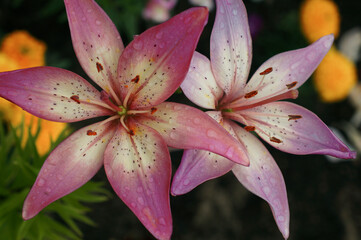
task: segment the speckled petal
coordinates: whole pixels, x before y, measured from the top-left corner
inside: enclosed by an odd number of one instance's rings
[[[112,87],[111,82],[116,80],[118,60],[124,48],[121,38],[115,26],[111,20],[102,9],[98,6],[96,2],[92,0],[64,0],[68,18],[74,50],[81,65],[85,72],[103,89],[107,91]]]
[[[151,127],[159,132],[166,141],[169,146],[184,149],[200,149],[213,152],[223,156],[237,163],[248,165],[249,161],[244,147],[219,124],[205,113],[195,108],[186,105],[175,103],[165,102],[155,107],[151,113],[139,117],[139,121]]]
[[[130,121],[129,127],[133,131],[134,135],[130,135],[123,127],[119,127],[107,148],[105,154],[104,166],[108,179],[116,193],[133,212],[149,231],[158,239],[170,239],[172,231],[172,221],[169,198],[169,193],[171,173],[171,165],[170,156],[166,144],[162,138],[157,132],[150,128]]]
[[[23,212],[23,218],[26,220],[31,218],[48,205],[58,199],[72,192],[87,182],[93,177],[103,164],[103,155],[109,141],[112,137],[115,130],[115,126],[114,122],[109,122],[103,125],[98,123],[85,127],[75,132],[55,148],[44,163],[33,186],[24,203]],[[89,129],[93,134],[91,135],[88,134]]]
[[[192,149],[188,150],[184,150],[184,153],[182,157],[182,160],[173,178],[171,189],[172,195],[179,195],[184,194],[192,190],[199,185],[205,181],[219,177],[230,171],[236,164],[228,159],[216,154],[207,151],[201,150]],[[228,120],[220,119],[225,129],[230,132],[232,136],[236,137],[235,133],[230,125]]]
[[[140,109],[149,108],[164,101],[174,93],[184,79],[188,70],[192,57],[200,35],[207,20],[208,16],[208,12],[206,8],[192,8],[172,18],[164,23],[149,29],[137,37],[127,46],[122,55],[119,62],[118,70],[120,85],[120,94],[123,101],[131,90],[131,95],[129,101],[125,101],[128,106],[132,109]]]
[[[356,153],[352,151],[335,136],[332,132],[315,114],[304,108],[295,104],[287,102],[275,102],[238,112],[237,114],[242,115],[245,120],[247,125],[255,126],[257,132],[263,139],[276,148],[286,152],[303,155],[304,154],[325,154],[340,158],[355,158]]]
[[[194,103],[201,107],[208,109],[215,109],[217,105],[223,94],[222,90],[217,84],[213,75],[209,59],[203,55],[197,52],[195,52],[192,58],[191,64],[187,75],[185,79],[181,84],[181,88],[186,96]]]
[[[290,222],[289,210],[286,187],[281,171],[272,157],[264,145],[253,135],[234,123],[231,124],[239,139],[247,148],[251,163],[249,167],[245,167],[237,164],[234,164],[232,171],[240,182],[250,191],[268,202],[270,206],[278,227],[286,240],[289,235],[289,220]]]
[[[248,19],[246,9],[242,1],[233,1],[217,0],[216,2],[217,8],[216,17],[211,37],[211,48],[210,52],[212,69],[216,80],[219,86],[221,86],[227,95],[223,101],[227,101],[232,100],[243,93],[243,89],[246,83],[251,65],[252,55],[252,42],[248,23]]]
[[[244,90],[245,94],[253,92],[257,94],[251,94],[252,97],[243,99],[243,106],[248,106],[251,104],[262,101],[300,87],[311,75],[317,67],[331,47],[334,38],[333,35],[327,35],[311,45],[305,48],[286,52],[277,55],[271,58],[261,65],[247,84]]]
[[[79,76],[66,70],[52,67],[38,67],[10,72],[0,75],[0,96],[10,100],[30,113],[43,119],[60,122],[73,122],[101,116],[111,115],[113,112],[95,103],[100,101],[100,92],[89,83]]]

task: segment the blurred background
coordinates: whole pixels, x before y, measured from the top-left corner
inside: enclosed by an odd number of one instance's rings
[[[46,156],[60,141],[85,123],[81,122],[69,125],[40,120],[26,113],[5,100],[0,98],[0,239],[120,239],[133,240],[153,238],[134,215],[113,192],[102,169],[91,182],[72,194],[52,204],[33,219],[25,222],[21,218],[22,204]],[[361,73],[361,1],[321,0],[245,0],[253,39],[253,60],[251,74],[266,60],[278,53],[304,47],[326,34],[334,33],[336,39],[334,45],[312,77],[299,90],[299,97],[293,101],[317,114],[352,149],[361,154],[361,87],[359,81]],[[291,218],[289,239],[294,240],[332,239],[351,240],[361,239],[361,174],[360,157],[354,160],[343,160],[316,155],[298,156],[284,153],[266,145],[283,173],[287,188]],[[231,173],[220,178],[204,183],[188,194],[170,198],[174,224],[173,239],[250,239],[255,240],[282,239],[267,203],[246,190]],[[78,63],[73,50],[63,0],[0,0],[0,71],[8,71],[23,68],[46,65],[68,69],[88,79]],[[97,0],[99,4],[115,23],[126,46],[138,34],[180,12],[195,5],[207,5],[211,11],[209,21],[200,39],[197,50],[209,57],[209,41],[215,14],[214,1],[190,0]],[[180,91],[171,96],[170,101],[192,104]],[[183,154],[180,150],[171,153],[174,173]]]

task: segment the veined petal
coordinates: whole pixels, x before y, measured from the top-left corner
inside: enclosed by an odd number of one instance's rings
[[[241,96],[248,77],[251,64],[252,56],[252,42],[248,23],[248,19],[246,9],[242,1],[233,1],[217,0],[216,2],[217,8],[216,17],[211,36],[211,48],[210,52],[212,69],[216,80],[219,86],[223,89],[226,94],[224,101],[232,100],[236,97]]]
[[[249,94],[249,98],[245,97],[241,105],[246,106],[267,99],[298,88],[308,79],[317,67],[331,47],[334,38],[332,34],[320,39],[308,47],[279,54],[271,58],[261,65],[247,84],[244,90],[245,95]]]
[[[191,149],[187,150],[184,150],[181,163],[175,174],[173,178],[171,189],[172,195],[179,195],[184,194],[192,190],[199,185],[205,181],[219,177],[230,171],[236,164],[228,159],[216,154],[202,150]],[[225,120],[221,119],[224,128],[231,133],[232,136],[236,137],[236,136],[231,126],[225,118]]]
[[[104,164],[107,176],[113,188],[117,194],[132,211],[150,232],[158,239],[169,239],[172,232],[172,221],[169,198],[169,192],[171,173],[171,165],[170,156],[166,144],[160,135],[151,128],[132,122],[129,125],[134,135],[129,134],[122,126],[118,128],[113,138],[106,149]]]
[[[164,23],[149,29],[133,40],[125,49],[120,59],[118,69],[118,75],[121,98],[123,102],[130,90],[132,94],[127,104],[132,109],[144,109],[158,104],[164,101],[174,93],[184,79],[187,72],[196,46],[200,35],[207,20],[209,11],[205,8],[192,8],[172,18]]]
[[[248,165],[249,161],[246,152],[245,147],[229,134],[221,125],[211,118],[205,113],[197,109],[182,104],[166,102],[155,107],[152,112],[147,115],[139,116],[137,120],[151,127],[159,132],[165,140],[169,146],[184,149],[200,149],[210,151],[225,157],[237,163]]]
[[[223,92],[217,84],[213,75],[209,59],[203,55],[197,52],[195,52],[192,58],[191,64],[187,75],[184,81],[182,82],[181,87],[185,95],[194,103],[201,107],[208,109],[215,109],[218,104],[218,102],[222,96]]]
[[[108,92],[112,87],[111,81],[115,81],[117,74],[117,67],[119,58],[124,48],[121,38],[114,24],[104,11],[99,7],[95,1],[91,0],[64,0],[68,18],[74,50],[81,65],[84,70],[100,87]]]
[[[0,96],[5,98],[11,101],[30,113],[36,116],[47,120],[61,122],[73,122],[83,120],[100,116],[104,116],[112,114],[110,110],[95,103],[100,103],[100,92],[89,83],[78,75],[66,70],[52,67],[37,67],[26,69],[13,71],[0,75]]]
[[[244,119],[235,119],[246,125],[255,127],[255,131],[266,141],[277,149],[294,154],[325,154],[340,158],[355,158],[356,153],[352,151],[335,136],[332,132],[315,114],[304,108],[295,104],[281,101],[267,104],[257,107],[237,112]]]
[[[44,208],[51,203],[75,190],[84,184],[93,177],[103,164],[103,155],[107,145],[114,133],[115,127],[114,122],[109,122],[103,125],[98,123],[85,127],[75,132],[55,148],[44,163],[33,186],[24,203],[23,212],[23,218],[26,220],[33,217]],[[90,130],[93,134],[89,135]]]
[[[235,163],[232,171],[240,182],[251,192],[268,202],[270,206],[278,227],[286,240],[289,234],[289,220],[290,220],[286,186],[281,172],[275,161],[266,148],[257,138],[236,124],[232,122],[231,124],[239,139],[247,148],[250,159],[250,166],[246,167],[236,164]]]

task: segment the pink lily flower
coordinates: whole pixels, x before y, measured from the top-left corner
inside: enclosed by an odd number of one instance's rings
[[[276,222],[285,239],[289,237],[289,211],[286,188],[282,174],[275,161],[265,147],[251,132],[255,132],[265,141],[280,150],[294,154],[326,154],[341,158],[355,158],[355,152],[350,151],[328,128],[315,114],[293,103],[281,101],[288,98],[295,99],[298,94],[297,89],[307,80],[331,47],[333,40],[333,35],[325,36],[313,44],[305,48],[278,54],[261,65],[248,82],[247,80],[250,69],[252,54],[251,39],[245,6],[241,0],[226,1],[222,0],[216,0],[217,8],[216,17],[211,37],[211,48],[210,52],[211,60],[195,51],[188,74],[181,87],[187,97],[198,106],[213,110],[207,113],[216,120],[246,147],[250,161],[250,167],[244,167],[215,154],[200,150],[185,150],[181,163],[173,179],[171,191],[173,195],[177,195],[186,193],[205,181],[223,175],[231,170],[240,182],[250,191],[267,201],[270,206]]]
[[[8,72],[0,74],[0,96],[13,102],[34,115],[51,121],[72,122],[93,118],[108,116],[105,120],[85,127],[75,132],[59,145],[47,158],[24,204],[23,211],[23,219],[30,219],[52,202],[77,189],[93,177],[103,164],[108,178],[115,192],[134,213],[149,231],[158,239],[169,239],[172,231],[172,220],[169,199],[169,193],[171,174],[171,163],[167,145],[176,148],[194,148],[212,151],[244,165],[249,164],[244,147],[216,122],[200,110],[177,103],[164,102],[180,85],[187,73],[197,42],[208,17],[207,8],[193,8],[178,15],[166,22],[150,29],[138,36],[124,49],[121,38],[113,23],[106,14],[93,0],[65,0],[66,7],[74,49],[78,59],[85,72],[103,91],[98,90],[77,74],[62,69],[51,67],[40,67]]]
[[[148,19],[153,21],[156,22],[163,22],[169,19],[170,17],[170,12],[175,6],[177,2],[177,0],[148,0],[147,4],[143,11],[143,15],[144,19]]]

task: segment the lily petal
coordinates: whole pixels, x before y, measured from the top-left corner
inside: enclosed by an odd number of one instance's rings
[[[150,128],[133,122],[130,127],[134,135],[129,134],[122,126],[118,128],[113,138],[106,149],[104,165],[107,176],[113,188],[117,194],[134,213],[149,231],[158,239],[169,239],[172,232],[172,220],[169,199],[169,193],[171,173],[171,165],[170,156],[166,144],[162,138],[157,132]]]
[[[203,28],[207,21],[208,15],[208,9],[203,8],[192,8],[177,15],[164,23],[149,29],[134,39],[125,49],[119,61],[118,72],[118,76],[120,84],[120,93],[122,101],[131,93],[130,101],[125,103],[132,109],[145,109],[158,104],[164,101],[174,93],[184,79],[188,70],[194,51]]]
[[[227,95],[223,101],[228,102],[243,93],[243,89],[246,83],[251,65],[252,53],[252,42],[248,23],[248,19],[246,9],[242,1],[232,1],[216,0],[217,7],[216,18],[212,32],[210,45],[211,62],[213,73],[218,84]]]
[[[322,38],[305,48],[286,52],[276,55],[263,63],[255,73],[247,84],[244,90],[245,94],[254,92],[250,98],[244,98],[243,105],[248,106],[253,103],[259,102],[292,90],[299,88],[311,75],[317,67],[331,47],[334,38],[332,34]]]
[[[37,67],[9,72],[0,75],[0,96],[5,98],[13,102],[35,116],[51,121],[64,122],[73,122],[101,116],[111,115],[112,111],[98,104],[100,101],[100,92],[89,83],[78,75],[66,70],[52,67]]]
[[[211,118],[205,113],[197,109],[182,104],[166,102],[155,107],[152,112],[147,115],[140,116],[138,119],[142,123],[151,127],[159,132],[165,140],[169,146],[184,149],[200,149],[210,151],[225,157],[237,163],[244,165],[248,165],[249,161],[247,156],[245,147],[229,134],[221,125]]]
[[[223,94],[222,89],[218,87],[217,83],[213,75],[209,59],[203,55],[197,52],[195,52],[192,58],[191,64],[187,75],[184,81],[182,82],[181,87],[184,93],[192,102],[201,107],[208,109],[215,109],[218,102],[221,98]]]
[[[356,158],[356,153],[352,151],[336,137],[328,127],[313,113],[302,107],[292,103],[280,101],[266,104],[265,105],[237,112],[241,116],[245,119],[246,123],[239,119],[234,119],[239,121],[246,125],[255,126],[255,130],[263,139],[276,148],[289,153],[296,154],[325,154],[340,158]]]
[[[98,123],[85,127],[75,132],[55,148],[44,163],[33,186],[24,203],[23,212],[23,218],[26,220],[31,218],[48,205],[58,199],[72,192],[87,182],[93,177],[103,164],[103,154],[108,143],[114,134],[115,126],[114,122],[109,122],[103,125]],[[89,130],[96,134],[88,135]]]
[[[202,150],[190,149],[184,151],[181,162],[173,178],[171,190],[172,195],[180,195],[189,192],[202,183],[208,180],[216,178],[225,174],[231,170],[236,164],[228,159],[216,154]],[[236,136],[231,126],[226,119],[222,119],[223,127],[233,134],[236,138]]]
[[[245,167],[237,164],[234,164],[232,171],[240,182],[251,192],[268,202],[270,206],[278,227],[286,240],[289,235],[289,222],[290,218],[286,187],[281,171],[272,157],[264,145],[253,135],[234,123],[230,123],[237,135],[239,140],[245,144],[247,148],[251,163],[249,167]]]
[[[115,81],[117,74],[117,67],[119,58],[124,48],[121,38],[114,24],[104,11],[100,8],[96,2],[92,0],[64,0],[68,18],[74,50],[82,67],[89,77],[97,83],[100,87],[108,92],[112,87],[111,81]]]

